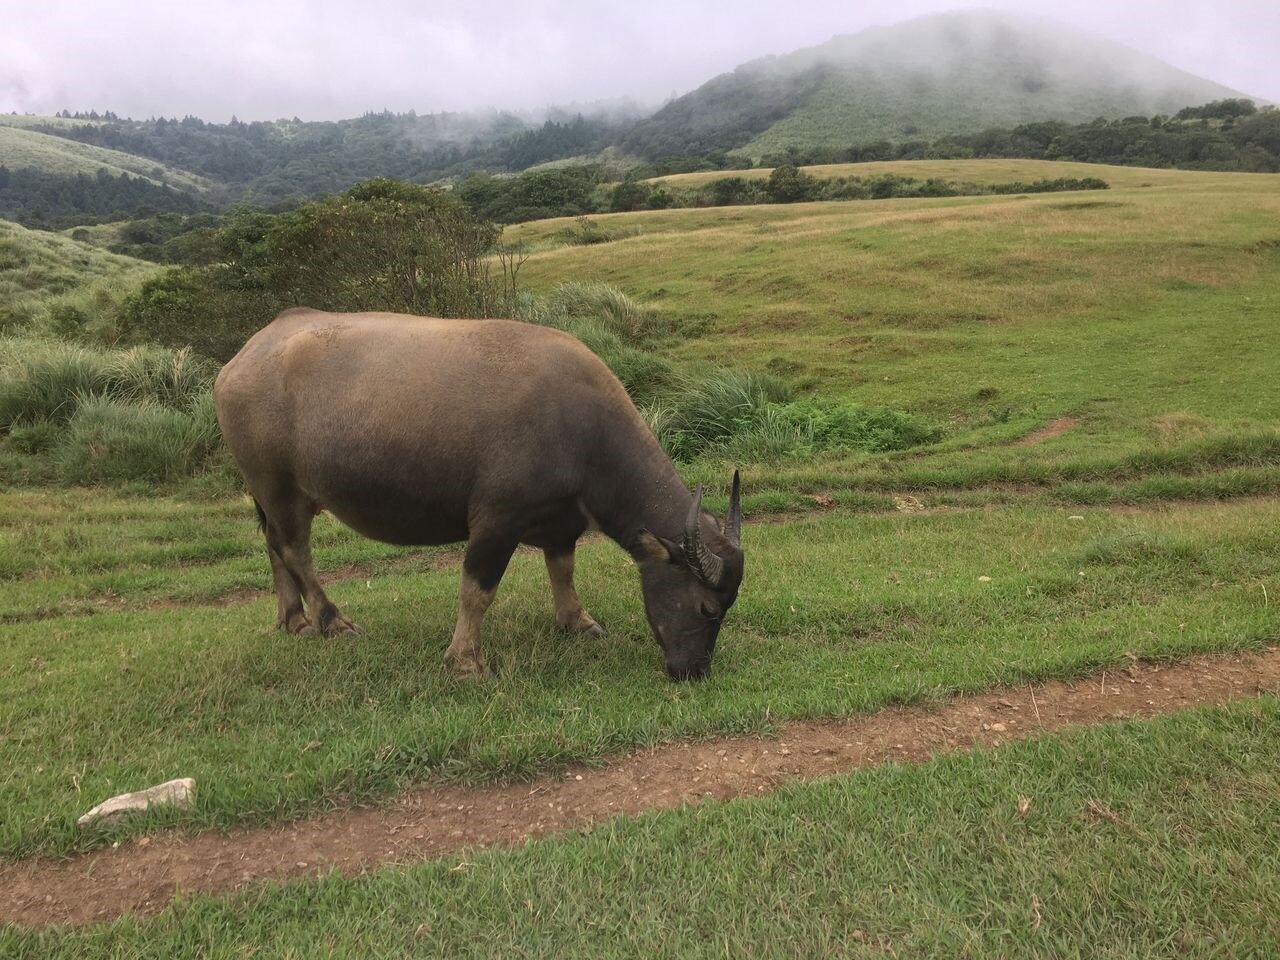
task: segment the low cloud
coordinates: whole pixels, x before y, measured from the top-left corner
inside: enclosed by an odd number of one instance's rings
[[[695,3],[658,0],[645,5],[564,0],[528,0],[475,4],[373,0],[360,4],[274,0],[176,4],[154,0],[87,2],[44,0],[8,7],[0,40],[0,110],[39,113],[92,108],[136,117],[198,115],[212,120],[277,118],[334,119],[376,110],[432,112],[498,108],[526,110],[556,103],[630,97],[655,102],[686,91],[745,60],[824,42],[833,35],[958,6],[925,0],[812,3],[780,7],[775,0]],[[1030,0],[987,6],[1057,18],[1167,60],[1176,66],[1272,101],[1280,101],[1280,5],[1270,2],[1128,4],[1085,0],[1070,5]]]

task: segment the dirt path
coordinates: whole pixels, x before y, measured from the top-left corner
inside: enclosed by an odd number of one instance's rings
[[[420,789],[387,808],[350,810],[274,826],[184,837],[174,832],[136,839],[117,847],[63,861],[33,860],[0,867],[0,921],[32,926],[103,921],[128,913],[151,914],[165,908],[175,892],[225,894],[252,882],[314,875],[335,867],[349,873],[441,857],[464,848],[520,843],[528,838],[583,827],[617,816],[701,801],[760,794],[783,781],[844,773],[888,760],[923,762],[937,752],[1000,744],[1068,726],[1147,716],[1280,690],[1280,647],[1261,654],[1198,658],[1162,667],[1138,662],[1070,684],[1052,683],[955,698],[935,708],[891,708],[845,721],[786,724],[778,738],[721,740],[675,744],[616,758],[601,769],[580,768],[561,776],[508,787]]]
[[[1035,445],[1057,437],[1079,425],[1075,417],[1062,417],[1049,422],[1042,428],[1016,441],[1015,445],[1023,446],[1028,445]]]

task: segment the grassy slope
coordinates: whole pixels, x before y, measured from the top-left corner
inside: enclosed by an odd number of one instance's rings
[[[566,279],[607,281],[700,332],[672,348],[682,358],[778,372],[821,394],[908,408],[952,423],[956,445],[989,445],[988,457],[1007,463],[1072,454],[1150,450],[1184,428],[1191,433],[1258,425],[1271,428],[1280,417],[1280,397],[1269,386],[1276,359],[1273,318],[1280,314],[1280,178],[1267,175],[1125,171],[1134,179],[1103,194],[872,201],[684,210],[601,216],[600,226],[639,235],[591,247],[556,245],[562,220],[511,227],[508,238],[534,241],[537,250],[521,270],[521,281],[536,290]],[[1065,413],[1081,417],[1082,428],[1038,449],[994,446]],[[960,176],[983,176],[986,162],[949,163]],[[1058,165],[1018,164],[1027,178]]]
[[[1139,656],[1246,647],[1280,639],[1280,612],[1264,598],[1280,595],[1280,541],[1271,500],[1135,514],[1082,508],[1076,521],[1060,508],[1031,505],[915,516],[834,514],[747,529],[748,580],[717,650],[715,677],[706,685],[678,686],[661,679],[661,660],[644,620],[631,561],[609,543],[584,546],[578,567],[583,600],[612,633],[599,641],[575,641],[555,633],[541,557],[518,554],[486,623],[486,648],[497,677],[481,683],[456,682],[441,661],[456,606],[457,568],[404,570],[334,584],[330,595],[370,632],[360,641],[296,639],[273,630],[274,602],[141,610],[118,597],[186,597],[248,582],[270,582],[248,508],[214,505],[198,510],[166,502],[100,498],[78,510],[33,493],[4,496],[3,533],[19,559],[5,571],[6,615],[20,620],[0,626],[0,728],[7,759],[0,783],[0,856],[55,853],[102,843],[110,835],[77,833],[73,823],[87,801],[183,775],[202,783],[197,809],[180,822],[206,826],[269,820],[336,802],[368,801],[424,776],[466,780],[516,776],[674,737],[760,729],[780,718],[833,715],[1030,678],[1066,675]],[[324,522],[317,552],[329,564],[390,555]],[[101,614],[22,620],[48,609],[56,596]]]
[[[890,174],[921,179],[938,178],[950,181],[996,184],[1063,178],[1102,178],[1113,188],[1194,186],[1219,193],[1257,190],[1258,182],[1274,179],[1271,175],[1181,171],[1163,168],[1150,168],[1074,162],[1008,158],[967,160],[908,160],[814,165],[803,167],[805,173],[820,178],[845,177],[867,177]],[[706,171],[652,178],[647,183],[661,182],[680,187],[696,187],[724,177],[740,177],[750,180],[767,178],[774,168],[756,167],[743,170]]]
[[[13,127],[23,129],[48,126],[68,128],[80,126],[99,125],[107,121],[24,114],[10,114],[0,113],[0,127]]]
[[[112,177],[126,174],[194,193],[204,192],[212,186],[208,180],[195,174],[167,166],[155,160],[14,126],[0,124],[0,163],[11,168],[34,167],[51,174],[78,174],[95,175],[99,169],[105,169]]]
[[[110,253],[90,244],[76,241],[65,235],[30,229],[0,219],[0,332],[19,327],[41,328],[48,320],[50,312],[60,305],[71,305],[80,310],[88,320],[104,319],[111,306],[145,279],[160,269],[156,264]]]
[[[784,788],[777,795],[611,822],[590,833],[365,875],[259,888],[227,902],[200,897],[149,922],[123,920],[105,928],[37,934],[0,930],[0,951],[17,958],[244,956],[755,956],[1052,956],[1057,957],[1270,956],[1280,949],[1279,824],[1273,813],[1280,761],[1280,708],[1272,697],[1211,710],[1080,732],[935,761],[915,769],[890,765],[861,775]],[[1019,795],[1032,800],[1026,816],[1016,813]]]

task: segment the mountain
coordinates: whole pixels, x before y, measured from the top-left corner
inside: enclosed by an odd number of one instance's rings
[[[651,158],[724,150],[757,158],[792,146],[800,148],[841,147],[878,141],[931,140],[941,136],[1043,120],[1081,121],[1137,115],[1170,114],[1186,106],[1246,95],[1099,36],[1062,25],[989,10],[973,10],[932,15],[836,38],[822,45],[746,63],[675,100],[635,126],[619,143],[624,151]]]

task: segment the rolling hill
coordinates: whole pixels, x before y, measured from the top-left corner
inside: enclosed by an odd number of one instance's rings
[[[622,149],[651,158],[726,149],[755,158],[789,148],[839,147],[882,140],[930,140],[940,136],[1048,119],[1081,122],[1095,118],[1172,113],[1185,106],[1246,95],[1109,40],[1064,26],[993,11],[977,10],[934,15],[839,37],[819,46],[746,63],[675,100],[635,126],[621,141]]]
[[[31,167],[50,174],[74,175],[79,174],[94,175],[103,168],[112,177],[124,175],[142,178],[157,185],[165,185],[197,195],[208,191],[212,185],[208,179],[150,158],[25,128],[8,121],[32,118],[0,117],[0,164],[13,169]]]

